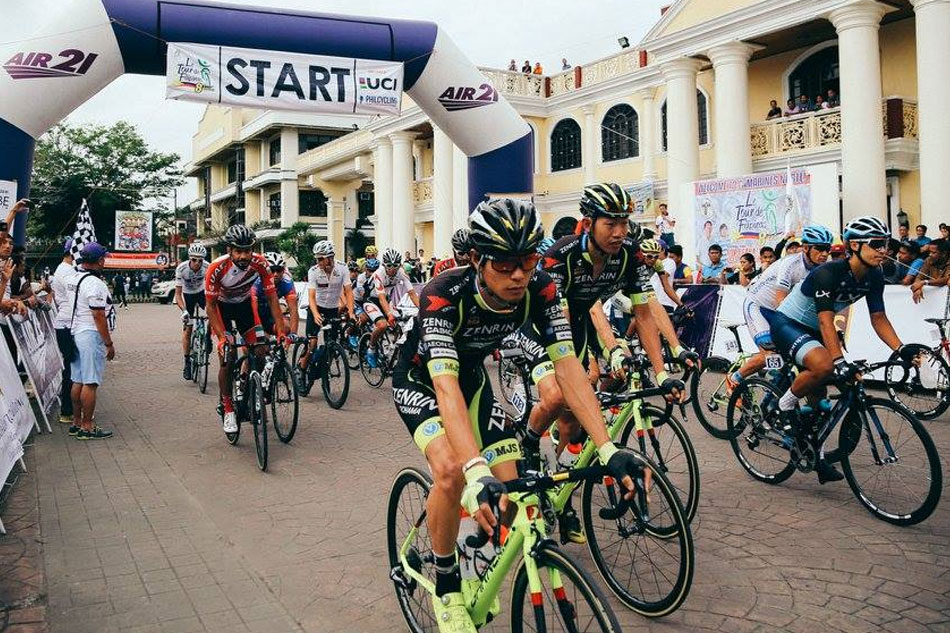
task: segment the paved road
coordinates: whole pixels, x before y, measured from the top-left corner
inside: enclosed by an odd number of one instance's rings
[[[38,473],[40,524],[49,589],[49,616],[53,632],[189,631],[401,631],[405,628],[387,578],[384,507],[391,479],[400,467],[422,461],[394,411],[387,390],[371,390],[357,377],[344,411],[332,411],[317,397],[305,400],[301,424],[292,446],[272,444],[270,471],[257,471],[250,437],[233,448],[225,442],[214,413],[214,398],[181,381],[177,312],[165,306],[137,305],[119,315],[118,359],[110,365],[97,416],[100,424],[117,430],[113,440],[82,443],[68,437],[63,426],[37,441],[34,470]],[[924,525],[902,530],[874,519],[858,504],[844,483],[820,487],[812,476],[797,475],[779,488],[753,482],[740,470],[727,444],[712,440],[693,423],[688,425],[701,460],[702,500],[694,530],[698,560],[693,590],[683,609],[662,621],[649,622],[614,604],[626,631],[895,631],[950,631],[950,503],[945,502]],[[945,455],[950,453],[950,427],[945,420],[928,426]],[[587,551],[574,546],[577,559],[589,561]]]

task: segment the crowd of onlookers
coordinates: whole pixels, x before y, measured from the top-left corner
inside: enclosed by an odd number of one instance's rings
[[[806,94],[801,94],[797,99],[789,99],[784,110],[779,106],[776,100],[770,100],[770,108],[765,119],[772,119],[791,116],[821,110],[840,107],[840,99],[835,89],[828,89],[824,95],[818,93],[812,101],[810,96]]]
[[[924,225],[915,226],[915,236],[910,238],[910,227],[906,224],[899,225],[897,238],[889,240],[887,258],[882,266],[886,283],[903,285],[911,288],[916,296],[921,292],[924,285],[946,285],[950,275],[950,227],[942,222],[939,226],[939,237],[933,239],[927,235],[928,227]]]
[[[531,61],[526,59],[520,69],[521,73],[529,75],[542,75],[544,72],[542,64],[540,62],[536,62],[532,65]],[[511,72],[518,72],[519,70],[517,63],[515,59],[511,59],[508,66],[507,70]],[[573,68],[566,58],[562,58],[562,72]]]

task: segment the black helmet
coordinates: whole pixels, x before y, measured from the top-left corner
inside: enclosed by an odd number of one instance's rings
[[[629,195],[618,185],[614,183],[599,183],[585,187],[580,202],[580,209],[583,215],[595,219],[599,217],[628,218],[632,211],[632,201]]]
[[[533,203],[506,198],[490,200],[480,203],[469,217],[471,247],[483,257],[490,259],[502,259],[521,256],[535,253],[544,235],[539,215]]]
[[[256,242],[256,235],[254,231],[242,224],[237,224],[228,228],[224,236],[224,240],[226,244],[232,247],[245,248],[251,248]]]
[[[644,238],[644,230],[641,224],[632,220],[629,221],[629,231],[628,235],[631,240],[636,243],[642,241]]]
[[[460,228],[452,235],[451,242],[453,251],[457,253],[468,253],[471,246],[470,243],[470,231],[466,228]]]

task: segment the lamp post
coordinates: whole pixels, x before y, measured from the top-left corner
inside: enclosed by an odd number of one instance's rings
[[[900,226],[909,226],[908,217],[905,211],[901,208],[897,214],[896,217]]]

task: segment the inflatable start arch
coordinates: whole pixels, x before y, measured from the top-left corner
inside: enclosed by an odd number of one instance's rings
[[[6,0],[0,30],[0,116],[0,180],[16,180],[19,197],[28,197],[35,140],[68,114],[123,73],[165,75],[167,42],[179,42],[387,61],[404,62],[403,89],[469,158],[469,198],[470,209],[488,192],[532,192],[532,131],[505,99],[477,100],[477,90],[488,81],[435,23],[308,13],[209,3],[157,0]],[[18,245],[25,240],[25,222],[17,222],[14,235]]]

